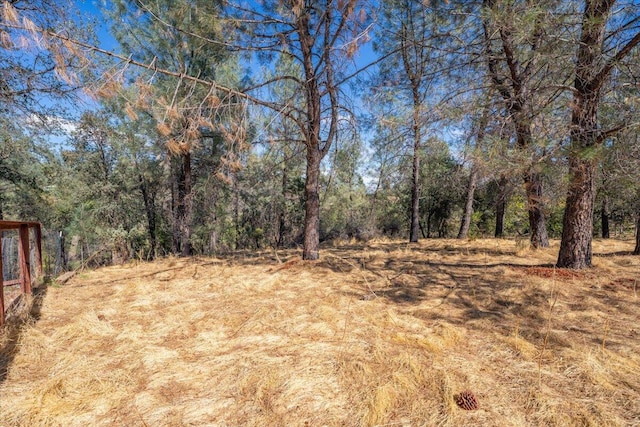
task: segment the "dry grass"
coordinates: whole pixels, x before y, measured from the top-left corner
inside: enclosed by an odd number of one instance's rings
[[[585,273],[566,273],[551,269],[559,244],[535,253],[506,240],[428,240],[414,246],[396,241],[326,248],[320,262],[302,263],[294,253],[239,255],[222,259],[164,259],[153,263],[106,268],[79,275],[62,287],[49,287],[38,308],[39,319],[23,327],[13,344],[7,330],[1,343],[0,426],[473,426],[640,426],[640,336],[637,281],[640,258],[621,254],[632,249],[632,242],[595,242],[595,268]],[[468,412],[457,407],[453,396],[463,390],[471,390],[478,398],[480,409]]]

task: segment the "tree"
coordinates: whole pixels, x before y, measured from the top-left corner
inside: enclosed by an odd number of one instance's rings
[[[528,206],[531,243],[533,247],[545,247],[549,246],[543,200],[543,182],[539,159],[546,150],[537,148],[532,128],[536,119],[556,96],[556,91],[549,91],[549,86],[556,82],[551,78],[559,77],[547,71],[553,68],[547,59],[549,53],[553,52],[556,39],[548,36],[554,29],[554,3],[547,1],[518,1],[484,0],[484,20],[485,58],[490,78],[495,89],[501,96],[515,132],[516,146],[523,154],[523,177]],[[528,155],[534,160],[525,160]]]
[[[122,46],[136,60],[155,63],[160,68],[178,70],[180,74],[195,76],[210,81],[220,77],[217,68],[225,60],[226,50],[218,44],[214,44],[203,41],[196,35],[201,33],[213,38],[218,38],[220,29],[216,19],[221,12],[221,2],[193,0],[179,2],[161,1],[148,5],[128,0],[114,2],[116,7],[112,14],[119,24],[114,27],[115,35]],[[144,89],[137,107],[147,107],[155,116],[167,149],[171,156],[172,195],[173,251],[184,256],[191,255],[191,238],[193,222],[193,150],[203,135],[203,128],[213,129],[212,113],[217,108],[216,93],[182,78],[161,74],[155,77],[138,78],[138,82]],[[188,28],[189,32],[181,31]]]
[[[413,148],[411,199],[411,213],[410,242],[417,242],[419,233],[420,178],[420,150],[422,143],[422,127],[423,115],[422,111],[425,100],[424,83],[423,79],[430,57],[425,41],[427,35],[425,26],[426,22],[426,8],[415,9],[415,2],[405,2],[399,10],[402,14],[399,20],[400,24],[400,30],[397,34],[403,70],[410,87],[413,111],[412,118]],[[390,12],[395,16],[397,10]]]
[[[480,158],[476,158],[480,153],[485,142],[485,137],[489,123],[489,116],[491,112],[491,103],[487,102],[482,108],[482,113],[477,123],[473,128],[473,132],[475,135],[475,155],[472,155],[466,198],[460,228],[457,237],[459,239],[464,239],[468,237],[469,230],[471,223],[471,219],[473,212],[474,197],[478,180]]]
[[[163,41],[167,43],[186,38],[180,47],[186,47],[183,57],[194,53],[189,47],[211,47],[258,53],[259,57],[267,60],[286,55],[300,65],[304,76],[286,75],[260,82],[240,90],[218,83],[215,77],[199,73],[200,68],[180,67],[180,61],[160,63],[160,57],[137,56],[135,51],[123,56],[71,38],[62,33],[36,27],[35,32],[82,50],[78,55],[96,52],[121,61],[125,67],[136,66],[153,71],[153,77],[161,75],[178,79],[178,85],[184,84],[188,86],[187,94],[192,95],[196,84],[209,89],[206,99],[214,102],[220,92],[224,102],[231,103],[241,99],[276,111],[298,126],[306,152],[304,259],[317,259],[319,246],[319,203],[318,188],[321,163],[336,136],[339,121],[349,114],[341,106],[341,87],[355,75],[351,59],[360,44],[366,41],[370,16],[364,7],[365,1],[353,0],[337,3],[330,0],[321,3],[299,0],[283,2],[265,2],[250,9],[227,3],[229,31],[235,30],[246,36],[243,43],[224,42],[215,34],[222,28],[205,19],[197,20],[201,24],[209,24],[210,28],[200,25],[191,25],[191,2],[160,2],[157,8],[152,10],[143,5],[124,1],[120,3],[126,9],[130,7],[141,8],[144,19],[140,28],[147,28],[148,23],[165,28],[168,34]],[[302,106],[263,98],[265,88],[282,80],[288,80],[296,83],[305,100]],[[143,52],[154,54],[159,47],[151,43]],[[169,113],[175,113],[174,96],[171,101],[166,100]],[[189,140],[176,141],[181,151],[189,146]],[[170,17],[175,12],[182,19],[165,19],[165,13]],[[194,125],[186,127],[179,135],[188,134]],[[122,70],[114,75],[119,78],[124,74]],[[183,122],[184,116],[178,116],[177,120]],[[206,9],[206,3],[196,10]],[[184,183],[189,184],[185,173]],[[183,95],[182,100],[191,98]]]
[[[0,220],[6,217],[11,219],[36,218],[46,210],[42,198],[42,188],[46,179],[39,159],[48,156],[48,150],[37,140],[37,136],[24,131],[23,128],[30,128],[25,122],[22,128],[8,118],[0,115]]]
[[[353,76],[353,71],[346,68],[360,43],[366,40],[366,27],[370,18],[365,8],[366,3],[360,0],[332,1],[289,0],[285,1],[264,1],[261,7],[251,10],[236,6],[236,16],[249,38],[242,49],[257,52],[265,59],[288,57],[302,69],[302,77],[296,73],[277,76],[272,80],[258,83],[246,89],[245,93],[251,93],[282,80],[289,80],[298,86],[296,93],[303,94],[303,102],[298,105],[292,104],[289,99],[273,100],[253,98],[259,104],[278,112],[296,125],[300,132],[306,153],[304,241],[303,260],[314,260],[319,258],[320,217],[320,202],[319,191],[321,162],[329,151],[338,131],[339,123],[349,112],[343,108],[341,86]]]
[[[376,182],[370,192],[369,222],[381,232],[390,236],[406,235],[407,227],[406,215],[398,206],[404,198],[395,194],[394,189],[402,187],[402,180],[407,179],[402,172],[405,166],[404,158],[406,151],[405,145],[406,135],[404,123],[405,115],[394,92],[374,86],[366,99],[371,116],[366,122],[373,134],[370,144],[373,151],[368,170],[372,173],[368,177]]]
[[[372,233],[366,219],[366,212],[368,203],[364,183],[358,172],[362,149],[362,142],[357,134],[350,134],[346,129],[340,133],[340,138],[334,143],[330,157],[330,164],[329,171],[325,175],[321,186],[324,191],[321,197],[321,211],[323,220],[321,226],[321,239],[328,240],[339,237],[346,239],[364,239]]]
[[[436,138],[431,138],[426,141],[424,150],[421,154],[425,166],[422,170],[421,177],[421,184],[424,191],[424,195],[421,201],[421,208],[424,213],[424,224],[421,228],[424,237],[431,238],[435,232],[438,238],[449,237],[449,225],[454,209],[460,205],[462,197],[462,169],[452,156],[447,143]]]
[[[276,209],[277,223],[273,239],[276,247],[282,247],[291,246],[299,242],[302,232],[304,217],[304,166],[305,162],[304,145],[300,143],[302,137],[300,128],[293,121],[278,113],[267,109],[260,109],[265,113],[262,126],[264,138],[257,138],[257,143],[261,143],[265,146],[267,151],[261,158],[262,182],[266,184],[265,177],[273,176],[279,180],[268,186],[272,193],[272,200]],[[280,80],[269,88],[273,100],[284,100],[293,104],[302,104],[305,96],[300,92],[297,83],[289,80]],[[270,78],[285,75],[297,75],[301,79],[302,73],[301,64],[295,61],[289,56],[281,56],[276,61],[272,71],[266,71]],[[275,189],[280,189],[276,194]]]
[[[382,90],[390,81],[395,83],[391,86],[387,86],[387,90],[400,91],[396,96],[405,103],[409,111],[407,119],[410,124],[407,134],[412,159],[409,241],[417,243],[420,233],[420,202],[421,196],[420,161],[427,121],[434,119],[435,113],[429,109],[428,102],[435,104],[436,81],[442,72],[442,60],[447,55],[433,46],[447,39],[439,34],[442,19],[438,10],[428,7],[422,2],[411,0],[392,0],[383,3],[382,24],[378,32],[377,49],[385,59],[380,66],[380,77],[383,81]]]
[[[583,269],[592,266],[592,246],[593,218],[597,164],[597,151],[605,141],[626,127],[624,123],[606,130],[601,129],[598,114],[604,94],[612,73],[640,42],[640,32],[636,28],[638,5],[632,4],[614,14],[612,10],[616,0],[585,0],[580,37],[575,60],[575,73],[571,119],[569,154],[569,185],[563,222],[562,240],[556,266],[563,268]],[[618,24],[614,29],[610,27]]]
[[[0,196],[0,219],[6,214],[3,205],[9,202],[8,198],[24,201],[11,207],[10,217],[33,218],[37,208],[46,205],[39,198],[42,192],[42,178],[38,156],[46,157],[51,153],[39,142],[46,131],[53,131],[62,112],[61,103],[71,98],[76,87],[75,74],[83,62],[74,56],[65,56],[60,54],[64,47],[62,43],[50,43],[37,37],[39,28],[49,29],[57,27],[68,20],[67,10],[61,2],[50,0],[13,0],[0,3],[0,119],[2,123],[0,155],[0,183],[3,187]],[[38,121],[39,126],[30,126]],[[39,49],[43,45],[49,49]]]

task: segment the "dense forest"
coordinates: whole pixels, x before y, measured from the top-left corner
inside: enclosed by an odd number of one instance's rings
[[[592,266],[592,238],[636,237],[635,254],[640,254],[640,147],[638,140],[640,59],[640,5],[637,1],[593,0],[382,0],[264,0],[260,1],[172,0],[113,0],[97,5],[46,0],[3,0],[0,21],[0,219],[36,220],[92,252],[106,254],[105,262],[121,262],[131,258],[150,259],[164,254],[209,254],[241,249],[301,247],[304,259],[318,259],[321,241],[386,237],[416,240],[435,237],[518,237],[535,247],[548,247],[550,238],[561,239],[557,266],[581,269]]]

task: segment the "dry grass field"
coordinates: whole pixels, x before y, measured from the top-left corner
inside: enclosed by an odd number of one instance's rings
[[[6,328],[0,342],[0,426],[592,426],[640,426],[640,257],[630,256],[632,241],[594,241],[595,267],[587,272],[562,272],[553,268],[559,245],[535,253],[511,240],[427,240],[411,245],[400,241],[326,247],[319,262],[303,263],[296,252],[243,253],[221,258],[165,259],[81,273],[64,286],[50,286],[35,300],[32,319],[20,328]],[[453,397],[465,389],[474,393],[480,406],[475,410],[460,409]]]

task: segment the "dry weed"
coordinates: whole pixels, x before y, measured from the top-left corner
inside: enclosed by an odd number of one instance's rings
[[[560,273],[551,268],[558,246],[536,252],[506,240],[480,239],[472,241],[431,240],[415,245],[391,241],[355,242],[324,249],[322,261],[305,263],[294,252],[239,254],[223,258],[166,259],[90,271],[73,278],[65,287],[49,287],[39,310],[39,319],[0,335],[0,396],[0,426],[382,426],[514,426],[529,425],[584,426],[626,426],[640,423],[640,335],[636,279],[640,258],[626,255],[633,242],[595,242],[595,268],[583,274]],[[468,389],[478,398],[479,410],[464,411],[455,404],[454,395]]]

